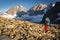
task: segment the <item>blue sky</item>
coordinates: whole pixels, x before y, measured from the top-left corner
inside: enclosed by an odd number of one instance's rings
[[[33,6],[37,4],[42,4],[40,3],[47,4],[59,1],[60,0],[0,0],[0,13],[3,13],[4,12],[9,8],[16,5],[20,5],[24,6],[27,10]]]

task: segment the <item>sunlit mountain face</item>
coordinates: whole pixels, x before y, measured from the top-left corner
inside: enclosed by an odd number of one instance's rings
[[[15,0],[0,0],[0,11],[1,9],[0,13],[3,13],[4,10],[5,13],[6,11],[7,10],[11,7],[17,5],[22,5],[23,6],[28,10],[35,5],[40,4],[47,4],[54,3],[60,1],[60,0],[46,0],[48,1],[42,0],[17,0],[19,1]],[[3,10],[3,11],[2,11],[2,10]]]
[[[0,40],[60,40],[60,0],[0,0]]]
[[[0,12],[1,12],[1,15],[0,16],[5,18],[9,18],[9,19],[16,19],[16,20],[27,20],[27,21],[34,22],[34,23],[40,23],[43,22],[44,23],[43,19],[44,20],[45,17],[46,16],[46,13],[48,17],[50,18],[50,20],[52,20],[51,22],[55,23],[55,21],[57,21],[57,24],[59,22],[60,19],[59,16],[57,16],[57,14],[59,15],[58,13],[60,12],[56,13],[56,14],[53,14],[52,12],[54,12],[55,11],[56,12],[58,10],[55,6],[57,5],[57,6],[60,5],[60,4],[56,4],[56,2],[59,2],[59,0],[56,0],[54,1],[52,0],[52,1],[49,0],[45,2],[44,0],[39,0],[37,1],[37,0],[30,0],[29,2],[28,0],[19,0],[17,1],[17,0],[14,1],[15,0],[11,1],[11,0],[8,1],[8,0],[6,0],[4,1],[4,0],[1,0],[1,2],[0,3],[3,3],[3,5],[2,4],[0,8],[1,8],[1,11]],[[54,19],[55,20],[54,22],[53,21],[52,19]],[[52,10],[52,11],[49,11],[49,10]],[[9,2],[10,4],[8,4]],[[4,4],[6,4],[5,6]],[[3,11],[2,9],[4,9]],[[53,11],[52,9],[54,9]],[[56,11],[55,9],[57,9]],[[50,15],[50,14],[52,14]],[[53,16],[55,16],[53,17]],[[50,13],[51,12],[51,13]],[[50,13],[50,14],[49,14]],[[51,18],[50,17],[51,17]]]

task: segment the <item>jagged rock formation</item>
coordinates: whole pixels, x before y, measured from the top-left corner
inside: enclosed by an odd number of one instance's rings
[[[33,15],[42,14],[44,13],[44,9],[48,6],[45,4],[39,4],[41,5],[36,5],[29,9],[28,11],[29,15]]]
[[[44,20],[47,16],[48,18],[49,16],[51,23],[55,23],[59,24],[60,22],[60,15],[59,17],[60,9],[60,2],[56,2],[54,7],[53,7],[49,10],[47,11],[42,20],[44,24]]]
[[[7,13],[13,15],[17,13],[18,12],[27,12],[26,8],[24,8],[24,7],[20,5],[21,6],[16,5],[18,6],[15,6],[11,8],[7,11]]]
[[[26,20],[31,22],[34,22],[34,23],[41,23],[42,20],[42,23],[44,23],[44,18],[46,18],[47,15],[50,19],[51,20],[51,23],[60,23],[60,8],[59,8],[60,6],[59,6],[60,4],[59,3],[56,3],[56,4],[55,3],[51,3],[52,4],[46,5],[46,4],[40,4],[40,5],[36,5],[31,8],[28,11],[23,6],[15,6],[11,8],[7,12],[7,13],[0,15],[1,17],[4,17],[4,18],[9,18],[9,19]],[[43,17],[43,16],[45,16]],[[43,19],[42,18],[43,18]],[[54,21],[53,21],[54,20]]]
[[[48,6],[45,4],[40,4],[38,5],[33,6],[30,10],[34,10],[34,11],[38,10],[42,10]]]
[[[21,6],[15,6],[9,9],[7,12],[7,13],[1,15],[1,17],[4,17],[4,18],[9,18],[9,19],[17,19],[17,20],[27,20],[27,21],[36,22],[37,23],[41,21],[41,19],[42,19],[43,15],[39,15],[40,13],[42,14],[43,13],[43,10],[41,10],[39,9],[40,11],[34,11],[35,13],[32,13],[33,14],[33,16],[31,16],[29,15],[29,12],[26,12],[25,8]],[[39,8],[42,4],[38,7],[37,5],[37,8]],[[37,10],[37,9],[36,9]],[[30,11],[31,12],[31,11]],[[30,13],[31,14],[31,13]],[[35,16],[36,15],[36,16]]]
[[[27,11],[24,7],[20,5],[21,6],[16,5],[18,6],[11,7],[6,13],[2,14],[0,14],[1,17],[13,19],[14,18],[19,17],[25,14]]]
[[[3,18],[0,17],[0,40],[9,40],[7,39],[12,40],[60,40],[60,25],[58,24],[50,24],[49,26],[49,30],[46,34],[45,32],[43,24],[38,24],[26,21],[18,20],[14,20]]]
[[[17,12],[17,17],[15,19],[21,20],[25,20],[37,23],[39,23],[41,20],[44,14],[44,11],[47,6],[48,5],[42,4],[38,5],[35,6],[29,10],[27,11],[29,12]],[[37,10],[35,7],[37,6]],[[41,15],[42,13],[43,15]]]

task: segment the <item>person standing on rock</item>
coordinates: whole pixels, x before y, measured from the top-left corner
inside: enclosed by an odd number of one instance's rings
[[[45,32],[48,32],[49,29],[48,26],[50,24],[50,20],[47,16],[45,19],[45,23],[44,26]]]

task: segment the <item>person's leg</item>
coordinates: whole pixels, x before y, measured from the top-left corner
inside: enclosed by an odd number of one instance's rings
[[[48,29],[48,25],[44,24],[45,28],[44,26],[45,29],[45,32],[48,32],[49,28]]]

